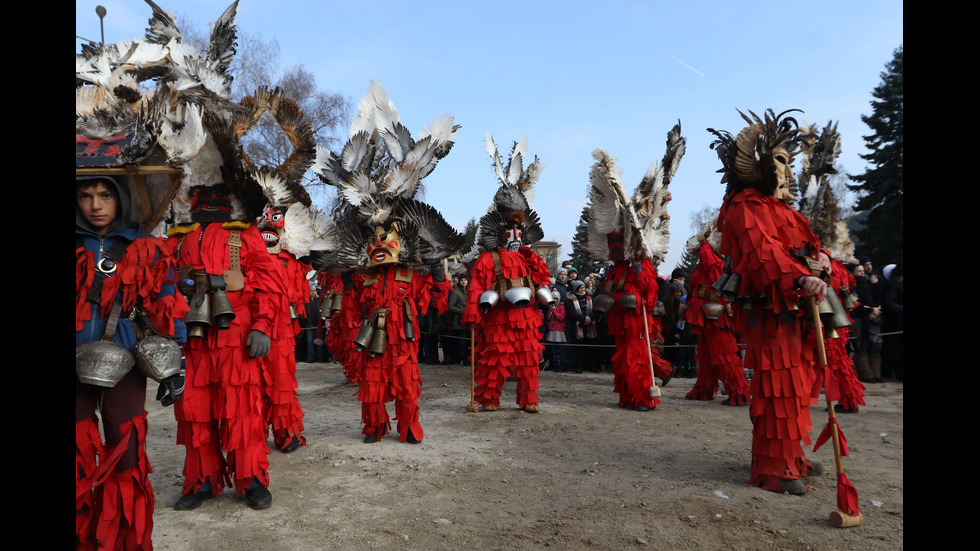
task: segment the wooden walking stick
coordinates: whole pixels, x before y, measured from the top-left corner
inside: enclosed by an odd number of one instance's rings
[[[641,297],[637,297],[640,299],[641,309],[644,325],[644,333],[651,375],[651,380],[652,384],[649,390],[650,398],[656,398],[661,396],[661,392],[659,387],[656,383],[652,356],[651,343],[647,318],[645,307],[645,302]]]
[[[475,413],[479,411],[479,409],[475,403],[475,336],[474,338],[475,328],[470,328],[471,362],[471,403],[466,407],[467,412]]]
[[[818,439],[814,447],[815,452],[828,438],[832,440],[834,450],[837,476],[837,505],[838,509],[830,514],[830,523],[836,527],[851,527],[860,525],[863,519],[858,508],[858,498],[856,489],[846,476],[843,469],[842,455],[846,455],[846,441],[839,429],[835,413],[833,402],[827,397],[828,423]],[[816,297],[807,297],[807,303],[816,333],[818,354],[821,368],[825,368],[827,364],[826,352],[823,334],[823,327],[821,322]]]

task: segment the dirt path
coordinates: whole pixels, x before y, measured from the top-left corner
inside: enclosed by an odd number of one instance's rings
[[[767,492],[747,485],[751,426],[747,409],[683,399],[695,380],[676,379],[663,389],[663,403],[652,413],[618,409],[611,374],[541,373],[541,414],[533,415],[515,409],[513,381],[505,385],[501,411],[469,414],[469,367],[423,365],[422,421],[426,437],[420,445],[403,444],[390,436],[370,446],[361,440],[356,389],[346,387],[339,364],[300,364],[298,374],[308,445],[291,454],[271,454],[272,508],[254,512],[231,490],[188,513],[171,509],[180,494],[183,448],[176,445],[173,413],[149,397],[149,454],[155,471],[151,476],[157,498],[153,539],[156,550],[330,550],[409,549],[416,550],[631,549],[829,550],[852,549],[892,551],[903,548],[903,387],[901,383],[868,384],[866,405],[859,413],[839,418],[852,454],[843,463],[859,494],[864,525],[847,529],[833,528],[827,519],[836,506],[836,480],[830,443],[809,456],[822,461],[832,472],[810,479],[811,493],[804,498]],[[814,440],[826,422],[825,408],[813,405]]]

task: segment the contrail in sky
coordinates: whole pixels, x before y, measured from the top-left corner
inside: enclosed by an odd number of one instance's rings
[[[683,65],[692,71],[703,77],[707,77],[705,75],[688,64],[669,53],[661,48],[657,47],[661,52],[670,57],[674,60]]]

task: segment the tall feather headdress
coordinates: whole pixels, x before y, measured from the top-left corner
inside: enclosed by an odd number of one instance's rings
[[[272,238],[277,238],[281,248],[299,257],[308,256],[312,250],[331,250],[337,247],[335,221],[313,206],[309,195],[302,183],[303,175],[313,166],[316,144],[310,122],[295,100],[287,95],[278,87],[271,90],[267,87],[261,86],[252,94],[242,99],[240,103],[243,109],[235,115],[233,124],[236,136],[240,139],[268,112],[293,147],[289,156],[277,167],[257,167],[246,154],[242,156],[242,162],[246,170],[257,183],[267,206],[281,210],[285,218],[284,227]]]
[[[76,56],[76,166],[87,166],[80,149],[97,146],[113,152],[111,161],[100,160],[102,166],[133,166],[144,162],[151,153],[163,151],[164,162],[182,169],[181,190],[176,193],[175,207],[178,211],[187,204],[186,191],[197,186],[208,186],[235,178],[229,171],[240,171],[227,156],[236,156],[233,134],[227,131],[235,105],[230,102],[232,77],[226,72],[235,52],[237,0],[228,7],[214,24],[207,51],[201,52],[186,43],[172,16],[150,0],[145,0],[153,11],[144,38],[108,44],[87,43]],[[244,208],[232,197],[231,218],[240,219],[246,217]]]
[[[854,255],[854,244],[850,237],[846,222],[842,219],[840,205],[831,185],[830,176],[838,173],[836,161],[841,151],[841,138],[837,128],[837,123],[830,121],[819,133],[816,125],[804,126],[800,134],[802,156],[801,169],[797,179],[799,183],[801,195],[799,203],[799,211],[809,220],[811,229],[819,239],[822,246],[828,250],[834,258],[844,262],[856,262]]]
[[[499,184],[487,213],[480,219],[474,246],[464,259],[464,263],[474,260],[481,250],[491,250],[507,246],[501,242],[502,230],[517,225],[521,228],[523,245],[528,245],[540,240],[545,236],[538,215],[531,205],[534,197],[534,187],[542,170],[546,165],[536,157],[525,167],[523,162],[528,158],[527,135],[512,144],[511,152],[505,165],[489,132],[486,137],[486,149],[493,163],[493,168]]]
[[[773,151],[783,146],[789,156],[788,164],[792,164],[792,159],[798,151],[798,123],[795,118],[784,116],[799,109],[789,109],[777,115],[769,108],[762,119],[750,110],[748,116],[738,111],[748,125],[735,136],[724,130],[706,129],[718,138],[709,146],[717,152],[723,167],[717,171],[723,174],[721,182],[726,184],[726,195],[733,194],[747,187],[756,188],[768,195],[773,195],[777,185],[774,168]]]
[[[402,245],[398,261],[405,264],[420,265],[429,260],[443,259],[457,253],[464,239],[433,207],[414,199],[421,186],[421,182],[452,149],[458,128],[452,115],[443,115],[431,123],[414,138],[400,120],[397,110],[380,83],[373,82],[359,103],[348,141],[338,155],[323,147],[318,148],[313,170],[323,182],[338,187],[340,200],[333,214],[337,222],[339,247],[334,253],[315,255],[317,268],[322,271],[367,268],[366,244],[378,226],[387,227],[397,223]]]
[[[616,232],[622,234],[625,245],[624,254],[628,260],[650,259],[656,268],[666,257],[669,236],[669,217],[667,206],[671,198],[669,187],[686,149],[686,138],[681,136],[681,126],[679,121],[668,133],[666,151],[660,163],[653,162],[630,198],[620,177],[621,170],[616,166],[616,160],[603,150],[595,150],[592,155],[596,160],[591,169],[588,202],[582,217],[585,238],[585,253],[593,261],[609,261],[608,234]]]

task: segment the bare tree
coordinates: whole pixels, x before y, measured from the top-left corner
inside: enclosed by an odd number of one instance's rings
[[[690,218],[691,228],[696,235],[707,224],[713,221],[717,214],[719,207],[706,204],[698,210],[691,213]]]
[[[232,92],[235,101],[255,92],[260,86],[280,87],[285,94],[296,101],[309,120],[318,146],[329,148],[342,144],[346,137],[341,135],[350,122],[353,102],[348,96],[318,88],[315,75],[300,64],[281,71],[278,67],[280,48],[276,38],[265,41],[260,34],[249,34],[239,29],[236,54],[229,72],[235,77]],[[287,158],[293,147],[270,115],[266,115],[242,140],[245,151],[256,165],[277,166]],[[329,210],[336,199],[335,191],[310,172],[306,176],[304,183],[317,203]],[[201,31],[183,16],[178,16],[178,23],[185,40],[199,48],[206,49],[208,40],[207,33]]]

